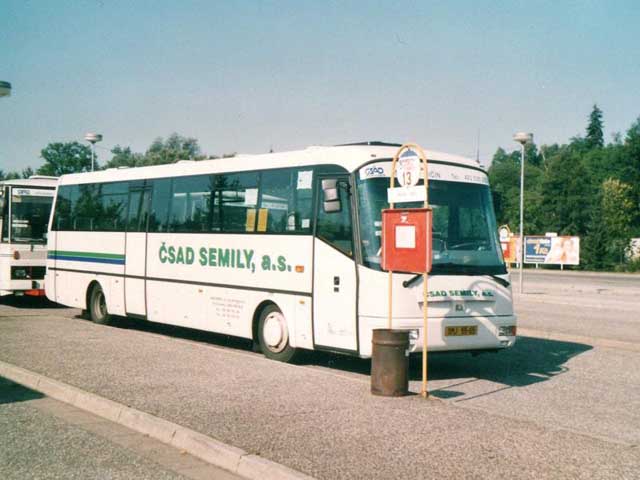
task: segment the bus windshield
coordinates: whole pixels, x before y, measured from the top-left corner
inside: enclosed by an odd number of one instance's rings
[[[429,203],[433,211],[433,239],[432,274],[487,275],[505,274],[506,270],[497,238],[497,231],[490,191],[487,185],[452,181],[432,180],[429,183]],[[359,220],[363,262],[366,267],[381,270],[381,210],[389,207],[387,200],[388,177],[358,179]],[[394,208],[419,208],[423,206],[423,202],[395,203]]]
[[[21,191],[14,189],[11,199],[11,243],[27,243],[42,244],[46,243],[47,230],[53,199],[53,191],[41,191],[46,195],[39,195],[37,190],[29,189],[30,194],[23,195]],[[2,241],[8,241],[8,239],[3,238]]]

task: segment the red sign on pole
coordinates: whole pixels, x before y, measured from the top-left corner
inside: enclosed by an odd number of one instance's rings
[[[432,256],[432,239],[431,235],[432,227],[432,210],[428,208],[415,208],[411,209],[386,209],[382,211],[382,269],[389,271],[419,273],[427,273],[431,270]]]

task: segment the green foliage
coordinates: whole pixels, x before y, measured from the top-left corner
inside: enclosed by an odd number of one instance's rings
[[[590,182],[586,172],[582,155],[570,149],[564,149],[551,159],[542,181],[542,194],[544,198],[546,217],[542,223],[559,234],[578,235],[583,235],[586,231],[589,219],[592,192]]]
[[[131,167],[145,166],[145,158],[143,154],[132,152],[131,147],[121,147],[120,145],[116,145],[111,151],[113,155],[112,159],[106,164],[105,168]]]
[[[5,180],[9,180],[16,179],[20,178],[20,175],[16,172],[6,172],[6,173],[2,170],[0,170],[0,181]]]
[[[202,153],[197,139],[173,133],[165,139],[159,137],[154,141],[144,154],[132,151],[131,147],[118,145],[111,149],[112,158],[104,166],[104,168],[131,167],[136,167],[174,163],[180,160],[197,160],[235,157],[236,153],[226,153],[221,156],[207,156]],[[58,176],[68,173],[86,172],[91,170],[91,147],[75,142],[63,143],[54,141],[41,151],[41,157],[45,160],[44,164],[37,169],[37,174]],[[3,173],[0,169],[0,178],[19,178],[19,173]],[[22,171],[23,176],[33,174],[31,167]],[[96,160],[95,170],[100,168]]]
[[[604,145],[602,112],[595,104],[590,118],[586,137],[574,137],[565,145],[544,145],[539,149],[527,145],[525,169],[525,234],[543,234],[549,231],[581,237],[581,268],[615,270],[632,268],[630,261],[625,259],[624,253],[632,237],[640,236],[640,117],[628,130],[623,142],[621,135],[614,135],[611,144]],[[498,224],[509,224],[515,233],[519,229],[519,150],[509,153],[499,147],[488,172],[492,187]]]
[[[632,188],[629,184],[624,183],[617,179],[610,178],[602,183],[602,205],[603,221],[607,227],[608,233],[613,238],[629,240],[631,232],[631,227],[634,217],[636,211],[632,196]]]
[[[621,156],[622,160],[620,167],[620,179],[633,187],[632,195],[634,203],[638,206],[634,222],[635,230],[634,228],[635,235],[640,235],[640,116],[627,132]]]
[[[625,271],[630,272],[640,272],[640,258],[636,258],[631,260],[625,265]]]
[[[60,176],[64,174],[84,172],[91,170],[91,148],[74,141],[65,143],[57,142],[48,144],[41,152],[41,156],[46,162],[36,171],[40,175]],[[95,163],[95,168],[98,169],[97,159]]]
[[[589,148],[603,148],[604,143],[602,111],[594,104],[592,111],[589,117],[589,121],[586,132],[586,143]]]
[[[589,268],[597,270],[611,269],[613,265],[609,255],[609,239],[608,239],[605,225],[602,219],[602,213],[601,196],[600,194],[592,209],[587,235],[582,242],[581,251],[581,262],[589,266]]]
[[[503,149],[499,148],[494,156],[492,164],[488,172],[490,182],[492,186],[493,199],[497,217],[501,223],[510,224],[515,232],[519,229],[520,180],[520,167],[521,153],[517,150],[508,155]],[[543,175],[542,156],[538,154],[537,147],[525,148],[525,186],[524,201],[526,205],[526,214],[524,218],[524,225],[525,231],[536,231],[539,226],[539,216],[531,213],[541,208],[542,198],[540,190],[541,179]],[[527,152],[531,152],[531,160],[529,157]]]
[[[174,163],[180,160],[199,160],[205,158],[201,153],[197,140],[194,138],[183,137],[174,132],[165,140],[158,138],[153,142],[145,154],[145,165],[157,165],[161,164]]]
[[[173,132],[165,141],[163,138],[156,138],[144,154],[133,152],[130,147],[124,147],[117,145],[110,151],[113,155],[111,160],[106,164],[106,168],[123,167],[135,167],[173,163],[182,160],[200,160],[208,158],[202,154],[197,139],[183,136]]]

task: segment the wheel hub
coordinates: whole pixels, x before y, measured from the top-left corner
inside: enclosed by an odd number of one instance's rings
[[[283,350],[287,344],[288,339],[288,335],[284,316],[279,312],[272,312],[265,318],[263,330],[263,338],[269,350],[277,353]]]

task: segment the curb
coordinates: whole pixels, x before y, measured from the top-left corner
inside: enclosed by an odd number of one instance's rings
[[[5,362],[0,361],[0,375],[10,380],[66,403],[148,436],[186,452],[204,461],[251,480],[314,480],[314,478],[285,466],[224,443],[198,432],[163,419],[55,380]]]
[[[579,270],[572,270],[570,269],[564,270],[545,268],[535,269],[537,268],[524,268],[525,274],[542,275],[547,274],[556,275],[560,277],[566,274],[585,277],[587,278],[592,277],[596,277],[620,279],[636,279],[640,278],[640,273],[634,272],[603,272]],[[518,268],[509,269],[509,273],[518,273]]]

